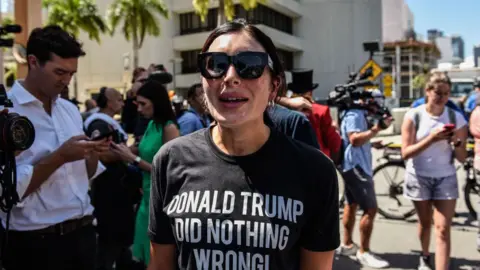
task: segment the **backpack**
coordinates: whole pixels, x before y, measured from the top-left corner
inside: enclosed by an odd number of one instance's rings
[[[417,110],[415,110],[414,114],[414,118],[415,132],[417,133],[419,129],[421,120],[421,113]],[[456,115],[455,111],[452,108],[448,107],[444,107],[447,109],[449,121],[450,123],[455,125],[456,127]],[[451,162],[453,165],[455,155],[454,151],[452,151],[452,155]]]

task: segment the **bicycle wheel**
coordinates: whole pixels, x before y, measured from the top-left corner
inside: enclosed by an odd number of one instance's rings
[[[478,214],[477,216],[478,211],[476,210],[480,210],[480,185],[478,182],[469,180],[466,184],[464,190],[465,202],[471,216],[474,220],[477,220]]]
[[[404,220],[412,216],[416,213],[413,203],[403,196],[403,187],[405,171],[405,164],[402,162],[393,162],[389,161],[376,167],[373,172],[373,176],[378,207],[378,212],[387,219]]]

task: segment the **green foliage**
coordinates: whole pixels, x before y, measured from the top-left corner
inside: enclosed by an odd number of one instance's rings
[[[210,4],[210,0],[193,0],[192,2],[196,13],[200,16],[203,23],[208,15],[208,11]],[[235,15],[234,10],[234,0],[220,0],[219,12],[222,12],[227,20],[232,20]],[[266,0],[240,0],[240,4],[242,5],[245,10],[249,10],[253,9],[257,7],[258,3],[262,3],[265,4]]]
[[[138,48],[142,47],[145,38],[147,34],[153,36],[159,36],[161,31],[159,22],[156,16],[159,15],[167,19],[169,18],[169,13],[165,4],[160,0],[115,0],[107,11],[107,16],[112,36],[114,33],[116,28],[123,22],[121,29],[123,34],[128,41],[135,40],[133,41],[138,41]]]
[[[68,32],[72,34],[76,37],[78,37],[81,30],[87,33],[90,39],[100,43],[100,35],[108,30],[107,26],[102,16],[98,12],[98,10],[94,0],[43,0],[42,5],[46,8],[48,13],[47,24],[50,25],[58,25]]]

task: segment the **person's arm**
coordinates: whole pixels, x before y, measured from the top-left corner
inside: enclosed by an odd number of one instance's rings
[[[460,142],[460,144],[454,148],[455,153],[455,157],[458,161],[462,163],[466,160],[467,157],[466,142],[468,134],[467,127],[466,125],[461,128],[456,131],[455,130],[454,142],[458,141],[457,140],[457,138]]]
[[[20,187],[26,183],[24,182],[29,182],[25,189],[17,190],[19,196],[22,200],[37,190],[55,171],[65,163],[61,155],[57,150],[49,155],[41,159],[33,166],[29,165],[32,169],[28,169],[24,166],[22,173],[17,173],[17,178],[18,186]],[[18,169],[19,165],[17,167],[17,171],[21,171]]]
[[[147,270],[176,270],[175,265],[175,245],[171,244],[163,245],[165,244],[159,244],[151,242],[150,247],[150,262],[148,266]]]
[[[176,251],[175,240],[170,221],[170,219],[163,210],[165,206],[169,204],[169,198],[166,198],[168,177],[168,164],[170,153],[170,149],[166,147],[162,147],[153,160],[153,167],[151,175],[152,181],[151,180],[150,201],[148,235],[151,241],[150,258],[150,262],[147,269],[150,270],[175,270],[175,249]],[[176,193],[171,191],[170,191],[167,193]]]
[[[343,120],[345,124],[346,130],[350,144],[354,147],[359,147],[370,141],[370,139],[376,136],[380,130],[377,124],[370,129],[365,131],[362,128],[362,121],[365,121],[364,116],[357,112],[350,111],[346,113],[346,114]]]
[[[101,142],[87,141],[88,137],[84,135],[79,135],[71,138],[62,144],[57,150],[41,159],[34,165],[18,165],[17,168],[20,166],[22,171],[18,176],[19,188],[17,191],[20,198],[24,199],[39,188],[56,170],[64,164],[70,162],[83,159],[89,154],[96,149]]]
[[[167,142],[176,138],[180,136],[179,130],[178,129],[176,125],[172,123],[164,127],[164,139],[163,144],[167,143]]]
[[[318,252],[313,252],[302,248],[301,253],[301,270],[332,270],[333,264],[334,255],[334,251]]]
[[[122,144],[112,144],[114,152],[121,156],[122,160],[126,161],[126,162],[130,163],[134,162],[137,157],[137,155],[133,153],[128,147]],[[163,130],[163,144],[179,136],[179,132],[175,124],[170,124],[165,126]],[[144,171],[151,172],[153,166],[148,162],[142,159],[139,162],[138,167]]]
[[[312,184],[309,205],[304,208],[309,209],[307,213],[308,219],[300,237],[301,252],[300,267],[301,270],[332,270],[334,251],[340,244],[339,219],[338,196],[338,182],[336,170],[333,164],[328,160],[321,163],[317,161],[316,166],[312,166],[316,172]]]
[[[289,97],[281,97],[277,99],[277,103],[283,106],[293,110],[300,111],[305,111],[303,110],[311,111],[312,109],[312,102],[311,102],[307,99],[303,97],[287,98]]]
[[[469,126],[470,132],[474,138],[479,139],[480,139],[480,107],[478,107],[474,109],[471,115]]]

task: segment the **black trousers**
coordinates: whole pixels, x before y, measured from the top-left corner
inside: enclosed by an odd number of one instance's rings
[[[114,269],[113,266],[115,263],[115,270],[128,270],[132,269],[133,262],[132,255],[131,251],[129,246],[119,244],[111,243],[107,241],[102,241],[99,236],[98,243],[98,247],[96,269],[99,270],[110,270]]]
[[[14,232],[10,231],[8,234],[8,242],[6,248],[3,252],[3,266],[5,270],[22,270],[26,269],[51,270],[95,270],[96,240],[96,234],[93,225],[88,225],[65,235],[43,235],[21,232]]]

